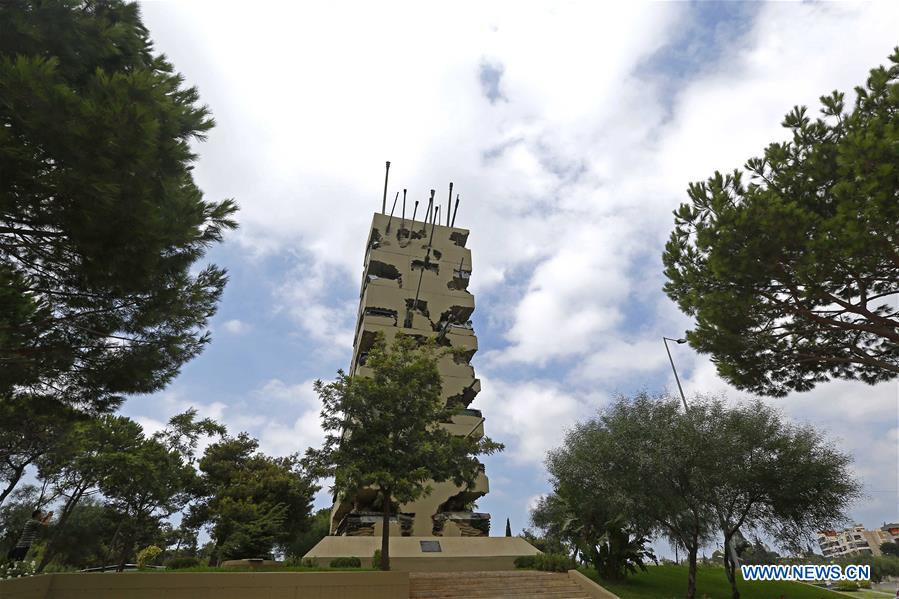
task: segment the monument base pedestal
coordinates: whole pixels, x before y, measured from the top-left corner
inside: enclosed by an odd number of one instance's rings
[[[411,537],[391,536],[390,541],[390,560],[391,570],[412,572],[427,571],[482,571],[515,570],[514,561],[517,557],[539,554],[538,550],[521,537]],[[381,538],[372,536],[327,536],[306,554],[304,558],[316,558],[320,566],[327,567],[331,560],[341,557],[359,557],[364,567],[370,567],[373,552],[381,547]]]

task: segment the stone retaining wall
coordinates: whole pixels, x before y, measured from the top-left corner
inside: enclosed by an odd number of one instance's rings
[[[222,572],[201,573],[197,572],[68,573],[48,574],[12,580],[0,581],[0,597],[5,599],[155,599],[162,597],[169,599],[246,599],[250,597],[264,597],[268,599],[300,599],[311,597],[318,599],[407,599],[409,595],[409,579],[408,572],[385,572]]]

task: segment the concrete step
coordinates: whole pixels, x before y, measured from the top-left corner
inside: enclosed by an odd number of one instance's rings
[[[562,581],[547,583],[539,583],[519,582],[507,584],[485,584],[477,582],[461,581],[457,583],[435,584],[414,584],[414,588],[424,590],[442,591],[447,589],[452,590],[456,589],[487,590],[526,590],[534,588],[539,588],[549,590],[564,590],[572,588],[573,584],[577,585],[570,581]]]
[[[487,592],[472,593],[468,591],[460,591],[450,594],[437,594],[427,591],[410,591],[410,599],[458,599],[475,597],[479,599],[531,599],[535,598],[554,599],[590,599],[588,595],[579,590],[557,591],[548,591],[536,588],[529,591],[510,591],[494,590]]]

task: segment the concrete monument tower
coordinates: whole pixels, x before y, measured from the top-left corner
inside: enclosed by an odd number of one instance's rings
[[[378,332],[389,345],[398,333],[436,340],[436,344],[457,350],[442,356],[437,365],[442,381],[442,399],[452,411],[451,420],[440,424],[456,436],[484,436],[484,416],[470,405],[481,388],[470,361],[479,347],[470,320],[475,304],[468,287],[473,265],[470,250],[465,247],[470,232],[454,226],[460,196],[453,199],[451,182],[445,206],[439,206],[432,189],[430,198],[407,208],[405,191],[398,211],[398,193],[388,214],[386,200],[387,180],[386,175],[381,213],[374,214],[368,233],[350,376],[369,376],[366,359]],[[514,569],[514,558],[539,552],[520,537],[489,537],[490,514],[476,512],[473,503],[489,491],[488,479],[482,468],[474,483],[460,488],[451,482],[431,483],[432,492],[418,501],[400,505],[389,526],[392,568],[403,570],[493,570]],[[331,514],[331,533],[304,556],[321,560],[354,555],[368,563],[374,550],[380,547],[383,517],[380,509],[375,507],[376,492],[364,490],[352,496],[335,496]]]
[[[441,425],[456,435],[483,436],[484,419],[479,411],[468,407],[481,388],[470,362],[477,349],[477,340],[470,321],[475,299],[467,289],[472,266],[471,253],[465,246],[469,231],[453,226],[452,215],[443,216],[432,198],[420,221],[406,218],[405,211],[399,214],[374,214],[366,248],[350,375],[367,376],[366,357],[377,333],[382,333],[388,345],[398,333],[435,339],[438,344],[462,351],[441,356],[438,367],[442,380],[442,399],[453,411],[452,420]],[[452,482],[432,483],[433,492],[418,501],[400,506],[399,513],[391,523],[391,536],[489,536],[490,514],[473,512],[472,503],[489,491],[488,480],[482,470],[473,486],[458,488]],[[338,497],[332,511],[331,534],[354,536],[380,536],[381,512],[370,505],[374,497],[363,493],[355,497]]]

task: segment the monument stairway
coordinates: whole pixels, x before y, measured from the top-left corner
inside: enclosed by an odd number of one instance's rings
[[[516,571],[454,572],[410,572],[410,599],[460,599],[464,598],[483,599],[590,599],[589,595],[564,573],[555,573],[525,570]]]

